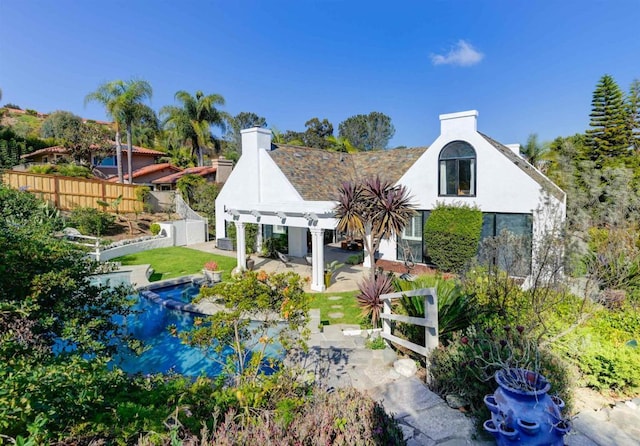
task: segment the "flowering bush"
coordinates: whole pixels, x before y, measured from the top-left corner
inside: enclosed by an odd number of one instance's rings
[[[209,261],[205,263],[204,268],[209,271],[217,271],[219,270],[219,266],[217,262],[215,261]]]

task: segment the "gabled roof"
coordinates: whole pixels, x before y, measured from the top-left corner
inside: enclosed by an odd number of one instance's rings
[[[154,184],[171,184],[175,183],[183,176],[189,174],[204,176],[212,174],[217,171],[217,167],[207,166],[200,167],[195,167],[187,168],[178,172],[156,179],[151,182]]]
[[[170,169],[175,171],[179,173],[182,169],[169,163],[161,163],[159,164],[154,164],[142,167],[136,170],[132,173],[132,178],[136,178],[166,169]],[[107,181],[113,182],[117,182],[118,178],[117,176],[111,176]],[[128,174],[124,174],[124,179],[128,179]]]
[[[61,146],[53,146],[37,150],[28,154],[21,155],[21,158],[28,158],[44,154],[55,153],[65,154],[69,153],[69,149]],[[162,156],[166,154],[163,152],[159,151],[138,146],[132,146],[132,153],[145,156]],[[127,153],[128,149],[126,145],[122,146],[123,153]],[[111,148],[115,151],[115,145]]]
[[[544,191],[548,193],[552,196],[561,201],[565,199],[565,192],[543,174],[525,160],[516,154],[509,148],[486,135],[480,132],[478,132],[483,138],[510,160],[522,171],[538,183],[542,187]]]
[[[337,187],[345,181],[355,181],[378,175],[382,178],[395,183],[424,152],[427,148],[399,149],[353,153],[331,152],[326,150],[306,147],[283,145],[275,145],[274,149],[268,152],[273,160],[302,197],[308,201],[331,201],[336,199]]]

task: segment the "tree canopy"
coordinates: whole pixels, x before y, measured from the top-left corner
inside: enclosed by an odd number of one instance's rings
[[[395,133],[395,129],[391,121],[390,117],[382,113],[373,111],[367,115],[359,114],[348,118],[339,125],[339,136],[350,141],[353,146],[361,150],[369,151],[376,149],[386,149],[390,140]]]

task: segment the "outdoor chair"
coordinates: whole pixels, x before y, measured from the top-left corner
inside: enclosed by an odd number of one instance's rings
[[[288,256],[278,251],[276,251],[278,258],[285,266],[286,267],[291,267],[290,260]]]

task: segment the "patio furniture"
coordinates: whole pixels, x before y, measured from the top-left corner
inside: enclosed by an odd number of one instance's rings
[[[278,258],[285,266],[286,267],[291,267],[290,260],[288,256],[278,251],[276,251]]]

